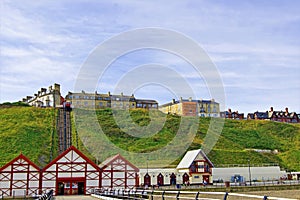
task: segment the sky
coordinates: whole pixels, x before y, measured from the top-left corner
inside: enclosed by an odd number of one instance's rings
[[[153,27],[159,29],[173,31],[189,38],[202,48],[216,68],[217,72],[212,73],[204,71],[197,73],[193,65],[175,52],[147,48],[135,49],[116,58],[106,68],[100,67],[94,67],[90,75],[98,74],[104,70],[95,87],[85,92],[120,92],[120,87],[126,95],[131,92],[137,97],[155,99],[161,104],[170,102],[172,98],[178,99],[181,95],[185,98],[191,97],[199,99],[214,99],[219,101],[211,91],[207,77],[220,76],[225,96],[223,108],[237,110],[244,113],[269,110],[272,105],[275,110],[284,110],[286,106],[291,111],[300,112],[300,1],[282,0],[229,0],[223,1],[217,0],[166,1],[102,0],[66,0],[54,1],[50,0],[34,1],[0,0],[0,102],[18,101],[27,96],[35,93],[42,87],[46,88],[55,83],[60,83],[62,96],[66,95],[70,91],[74,91],[81,88],[75,86],[79,76],[91,57],[98,47],[125,32]],[[131,38],[117,48],[132,44],[138,38]],[[96,66],[106,57],[98,54]],[[118,49],[106,48],[108,53]],[[175,45],[186,45],[174,40]],[[134,79],[136,85],[130,87]]]

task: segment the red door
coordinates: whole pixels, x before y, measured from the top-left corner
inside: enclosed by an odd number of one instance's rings
[[[157,185],[160,186],[164,185],[164,176],[160,173],[157,177]]]
[[[149,174],[147,173],[144,177],[144,186],[151,186],[151,178]]]
[[[203,175],[203,184],[205,185],[209,184],[209,175]]]
[[[183,177],[183,183],[187,185],[189,185],[189,176],[186,172],[182,177]]]
[[[170,176],[170,185],[176,185],[176,176],[173,172]]]
[[[85,179],[83,178],[65,178],[61,179],[58,179],[57,182],[56,191],[58,191],[58,195],[72,195],[85,194]]]

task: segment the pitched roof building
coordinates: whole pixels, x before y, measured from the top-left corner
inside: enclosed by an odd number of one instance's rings
[[[270,120],[279,122],[294,123],[299,123],[300,121],[298,116],[297,113],[293,112],[289,112],[288,108],[285,108],[285,111],[274,111],[272,106],[269,111],[263,112],[255,111],[257,112],[252,113],[248,113],[247,118],[247,119],[262,120]]]
[[[20,196],[29,195],[31,196],[39,193],[39,188],[40,168],[32,162],[25,156],[21,152],[21,154],[7,164],[0,168],[0,193],[4,196]]]

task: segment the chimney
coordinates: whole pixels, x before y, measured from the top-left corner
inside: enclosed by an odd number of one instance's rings
[[[123,92],[121,92],[121,96],[123,96]]]
[[[229,107],[228,111],[230,114],[232,112],[230,108]]]
[[[189,101],[191,102],[192,101],[192,97],[189,97]]]
[[[290,113],[288,111],[288,107],[285,108],[286,113]]]
[[[175,99],[172,99],[172,104],[175,104]]]
[[[270,111],[273,112],[273,107],[270,107]]]
[[[111,96],[110,90],[108,93],[108,96]]]
[[[182,96],[181,98],[180,96],[180,102],[184,101],[183,100]]]

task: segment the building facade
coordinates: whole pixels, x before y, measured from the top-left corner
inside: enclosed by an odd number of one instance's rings
[[[220,112],[220,117],[228,119],[236,119],[240,120],[244,119],[244,113],[240,113],[237,111],[232,111],[229,107],[228,111],[222,112]]]
[[[133,189],[133,188],[138,186],[139,184],[139,180],[138,175],[139,169],[119,154],[116,155],[111,157],[102,162],[99,166],[101,168],[102,172],[102,188],[126,188]]]
[[[57,107],[61,105],[63,101],[63,99],[61,96],[60,89],[60,85],[56,83],[52,86],[49,86],[48,90],[45,88],[41,88],[38,92],[33,95],[35,96],[27,96],[27,97],[22,99],[22,102],[26,103],[32,106],[39,107]]]
[[[164,104],[159,107],[159,110],[167,114],[176,114],[182,116],[190,116],[209,117],[220,117],[220,110],[219,103],[214,100],[215,99],[207,100],[193,100],[192,98],[186,99],[179,98],[181,99],[177,101],[174,98],[171,103]]]
[[[96,92],[94,93],[87,93],[83,91],[79,93],[75,93],[69,92],[65,99],[72,104],[72,107],[79,108],[94,108],[98,109],[102,108],[123,109],[143,108],[146,109],[158,109],[158,102],[154,100],[140,99],[136,99],[134,95],[128,96],[130,95],[125,95],[122,93],[119,95],[114,95],[109,92],[106,94],[100,94]]]
[[[41,173],[41,189],[43,193],[50,190],[54,190],[54,195],[76,195],[91,194],[93,188],[101,188],[101,169],[93,162],[89,159],[77,149],[73,146],[72,146],[61,154],[55,159],[49,163],[46,167],[44,167]]]
[[[249,120],[268,120],[280,122],[291,123],[298,123],[300,122],[299,117],[296,112],[289,112],[288,108],[285,108],[285,111],[274,111],[273,107],[271,107],[269,111],[263,112],[261,112],[257,111],[253,113],[248,113],[247,118]]]
[[[40,175],[40,171],[39,167],[32,162],[26,157],[22,154],[21,154],[7,164],[0,168],[0,194],[4,196],[22,196],[26,195],[31,196],[39,193]]]
[[[178,172],[185,173],[189,176],[189,182],[193,184],[207,184],[212,183],[212,168],[214,167],[213,163],[209,160],[205,153],[200,149],[196,150],[188,151],[183,158],[176,168]]]

